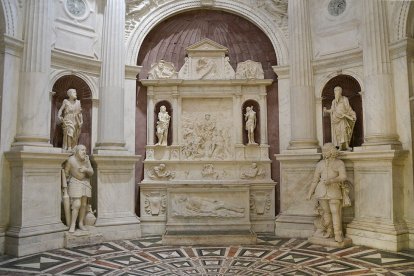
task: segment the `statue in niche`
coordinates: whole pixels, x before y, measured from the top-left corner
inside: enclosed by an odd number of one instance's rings
[[[323,110],[324,115],[330,114],[331,122],[331,127],[332,143],[341,150],[351,150],[350,146],[350,142],[352,135],[356,119],[356,113],[352,109],[349,103],[348,97],[342,96],[342,88],[338,86],[334,88],[335,99],[332,102],[331,108],[327,109],[325,106]]]
[[[178,73],[176,72],[174,64],[171,62],[167,62],[163,60],[161,60],[157,63],[152,63],[151,68],[148,73],[148,79],[176,79],[178,75]]]
[[[265,173],[262,169],[258,168],[257,163],[253,162],[251,165],[251,167],[247,169],[243,172],[241,173],[240,178],[243,179],[250,179],[258,177],[264,177]]]
[[[68,151],[72,151],[76,145],[77,145],[83,123],[83,119],[81,105],[79,100],[77,100],[77,94],[75,89],[69,89],[67,92],[69,99],[64,99],[63,103],[58,112],[58,118],[62,124],[63,132],[63,143],[62,148]]]
[[[90,179],[94,172],[86,152],[86,147],[83,145],[77,145],[74,149],[74,154],[70,156],[64,164],[64,167],[62,175],[63,198],[66,220],[69,227],[69,233],[74,233],[77,221],[78,219],[78,225],[80,230],[88,230],[85,226],[85,222],[87,207],[87,198],[91,196],[91,189]]]
[[[174,201],[174,206],[173,211],[175,215],[180,216],[199,216],[204,217],[208,216],[213,217],[243,217],[245,209],[219,200],[209,200],[199,197],[193,197],[182,195],[177,197]]]
[[[158,119],[156,128],[158,141],[156,145],[167,146],[168,132],[170,120],[170,116],[166,110],[166,108],[163,104],[160,108],[160,112],[158,114]]]
[[[315,225],[317,229],[313,236],[314,237],[328,239],[333,238],[336,243],[342,243],[344,240],[342,229],[342,207],[346,207],[350,206],[351,202],[349,198],[349,185],[346,181],[346,169],[343,161],[337,158],[340,153],[332,143],[326,143],[322,148],[322,152],[323,160],[318,162],[307,198],[309,201],[314,194],[317,200],[316,210],[318,211],[318,216],[315,221]]]
[[[148,176],[152,179],[165,179],[169,180],[175,177],[175,173],[170,171],[166,169],[166,165],[165,164],[161,164],[157,166],[155,166],[147,172]]]
[[[244,115],[246,123],[245,124],[245,128],[247,132],[248,136],[248,144],[256,144],[254,138],[254,131],[256,127],[256,113],[253,109],[253,106],[249,106],[251,107],[246,107],[246,112]]]

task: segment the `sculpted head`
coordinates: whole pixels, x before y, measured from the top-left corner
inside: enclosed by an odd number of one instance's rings
[[[334,92],[335,98],[336,99],[340,98],[342,95],[342,88],[338,86],[334,88]]]
[[[75,155],[78,159],[82,160],[82,161],[86,159],[86,147],[83,145],[77,145],[74,150],[75,150]]]
[[[161,113],[162,112],[166,112],[166,108],[163,104],[160,108]]]
[[[71,90],[70,88],[67,92],[68,97],[71,99],[75,99],[77,98],[77,94],[76,89],[71,88]]]
[[[247,108],[246,106],[246,112],[249,112],[251,109],[252,108],[248,106]]]
[[[325,143],[322,148],[322,155],[324,159],[330,159],[338,157],[340,153],[339,152],[335,146],[331,143]]]
[[[206,115],[205,113],[205,119],[208,120],[209,120],[211,116],[208,112]]]

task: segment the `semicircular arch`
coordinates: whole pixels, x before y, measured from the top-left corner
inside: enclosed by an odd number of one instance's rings
[[[263,31],[269,38],[273,46],[277,59],[279,65],[288,64],[288,54],[287,39],[285,35],[279,27],[267,14],[253,9],[249,6],[243,3],[226,0],[218,0],[214,2],[213,9],[224,11],[238,15],[250,21]],[[168,18],[181,13],[193,10],[203,9],[199,1],[190,0],[186,0],[178,4],[174,2],[167,3],[161,7],[151,12],[150,16],[146,16],[138,25],[136,29],[132,33],[127,42],[126,64],[135,65],[137,60],[138,53],[145,38],[156,25]]]

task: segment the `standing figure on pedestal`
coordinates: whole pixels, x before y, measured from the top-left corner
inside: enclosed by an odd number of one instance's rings
[[[348,97],[342,96],[342,88],[338,86],[334,88],[335,99],[332,102],[331,109],[327,109],[324,107],[323,111],[324,115],[330,114],[331,122],[332,143],[341,150],[350,150],[350,142],[356,119],[356,113],[352,109],[349,103]]]
[[[58,117],[62,124],[63,132],[63,143],[62,148],[65,150],[72,151],[76,145],[77,145],[83,123],[82,111],[80,102],[77,98],[76,89],[69,89],[67,92],[69,99],[64,99],[63,103],[58,112]]]
[[[328,239],[334,237],[334,241],[341,244],[344,240],[342,229],[342,207],[348,206],[350,205],[349,194],[349,187],[345,184],[346,176],[346,172],[344,162],[338,158],[339,152],[332,143],[326,143],[322,149],[323,160],[318,162],[307,198],[310,199],[314,193],[318,204],[317,208],[320,216],[315,224],[318,228],[313,237]]]
[[[248,137],[248,144],[256,144],[254,138],[254,131],[256,127],[256,112],[253,110],[253,106],[249,107],[246,107],[246,112],[244,115],[246,123],[245,126],[246,131],[247,129]]]
[[[157,128],[157,135],[158,141],[156,145],[168,146],[167,145],[168,133],[170,118],[170,116],[166,110],[166,108],[163,104],[160,108],[160,112],[158,114],[158,118],[157,125],[156,130]]]
[[[64,166],[64,176],[66,176],[67,184],[64,180],[62,184],[63,188],[63,198],[65,211],[65,215],[70,217],[70,219],[66,218],[67,221],[70,221],[70,227],[69,232],[74,234],[76,225],[77,218],[79,218],[79,229],[83,230],[87,230],[84,225],[84,221],[87,209],[87,198],[91,196],[91,189],[90,178],[94,172],[86,152],[86,147],[82,145],[75,146],[75,154],[69,157]],[[65,198],[65,195],[70,197],[71,213],[68,209],[68,202]]]

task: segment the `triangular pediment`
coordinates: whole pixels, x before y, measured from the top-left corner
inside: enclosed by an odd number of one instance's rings
[[[224,46],[217,43],[207,38],[206,38],[186,48],[186,51],[189,53],[200,52],[224,52],[224,53],[228,52],[228,48],[224,47]]]

